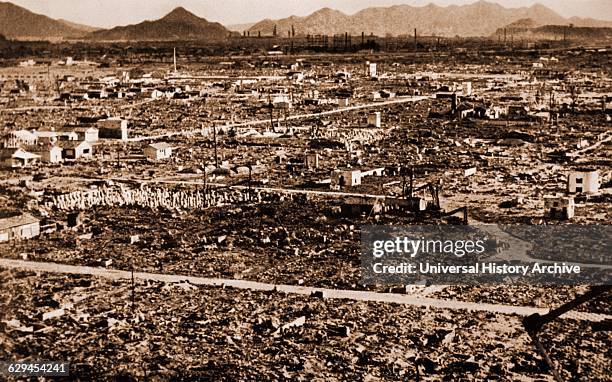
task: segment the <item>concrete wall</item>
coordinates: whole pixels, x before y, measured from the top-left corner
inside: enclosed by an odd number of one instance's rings
[[[24,240],[38,236],[40,233],[40,228],[39,221],[35,223],[27,224],[15,227],[8,228],[0,231],[0,242],[4,241],[13,240]]]
[[[128,140],[128,124],[127,120],[119,119],[107,119],[105,120],[99,120],[97,124],[99,131],[99,138],[115,139]]]
[[[153,147],[146,147],[143,151],[145,156],[150,160],[158,160],[167,159],[171,157],[172,150],[171,148],[163,149],[157,149]]]
[[[573,218],[574,214],[574,199],[566,197],[549,197],[545,199],[545,208],[547,212],[547,217],[555,219],[569,219]]]
[[[379,128],[381,127],[381,112],[375,112],[368,115],[368,120],[367,122],[369,126],[371,126]]]
[[[568,177],[568,193],[577,193],[594,194],[599,191],[599,175],[598,171],[583,171],[581,172],[577,171],[575,172],[571,172]]]
[[[55,146],[53,147],[48,149],[40,152],[37,154],[41,155],[41,159],[43,162],[52,163],[58,163],[62,161],[62,149],[59,147]]]

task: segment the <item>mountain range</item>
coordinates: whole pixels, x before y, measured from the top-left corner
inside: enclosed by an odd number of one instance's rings
[[[230,31],[220,24],[211,22],[197,16],[181,7],[177,8],[162,18],[154,21],[145,21],[138,24],[105,29],[96,28],[61,20],[57,20],[31,12],[26,9],[7,2],[0,2],[0,34],[10,39],[22,40],[43,39],[71,39],[105,41],[145,41],[184,40],[198,40],[213,41],[225,39],[229,36]]]
[[[500,29],[521,20],[529,20],[530,29],[550,25],[567,25],[572,24],[576,27],[612,27],[612,22],[572,17],[568,19],[541,5],[518,8],[506,8],[496,3],[479,1],[470,5],[441,7],[433,4],[421,7],[402,5],[367,8],[352,15],[328,8],[324,8],[304,17],[293,16],[278,20],[267,19],[251,25],[233,26],[232,31],[242,27],[252,35],[272,35],[275,28],[279,36],[287,36],[288,32],[294,30],[296,35],[323,34],[329,35],[349,33],[353,35],[412,35],[416,27],[418,35],[449,36],[492,36]],[[0,2],[0,34],[10,39],[72,39],[102,41],[168,41],[185,40],[218,41],[228,38],[232,32],[222,25],[197,16],[180,6],[160,19],[106,29],[99,29],[62,20],[57,20],[31,12],[24,8],[5,2]]]
[[[413,35],[415,27],[418,34],[450,37],[457,36],[491,36],[498,29],[521,19],[532,19],[538,26],[549,25],[566,25],[571,24],[582,27],[605,27],[612,26],[612,22],[605,22],[592,19],[571,18],[567,19],[548,8],[538,4],[530,7],[514,8],[506,8],[496,3],[479,1],[472,4],[460,6],[454,5],[443,7],[431,4],[421,7],[406,5],[398,5],[384,8],[380,7],[368,8],[350,16],[329,8],[324,8],[306,17],[293,16],[278,20],[264,20],[252,26],[249,30],[250,34],[272,35],[276,25],[277,35],[284,36],[293,27],[297,35],[322,34],[331,35],[348,33],[352,35],[371,34],[380,36],[393,35]]]

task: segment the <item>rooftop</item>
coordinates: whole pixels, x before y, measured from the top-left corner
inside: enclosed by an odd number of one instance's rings
[[[160,143],[154,143],[149,145],[149,147],[155,148],[157,150],[163,150],[171,148],[171,147],[168,143],[162,142],[158,142]]]
[[[27,213],[23,213],[23,214],[15,216],[3,218],[0,218],[0,231],[11,228],[35,223],[40,220],[31,215]]]

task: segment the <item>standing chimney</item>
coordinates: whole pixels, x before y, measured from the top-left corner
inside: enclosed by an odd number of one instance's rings
[[[176,53],[176,48],[174,48],[173,63],[174,61],[174,71],[176,74],[177,70]]]

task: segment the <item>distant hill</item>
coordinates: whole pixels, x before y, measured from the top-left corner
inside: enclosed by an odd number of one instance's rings
[[[558,39],[566,32],[567,39],[571,40],[592,41],[612,41],[612,28],[608,27],[573,27],[569,28],[566,26],[550,25],[535,28],[532,32],[534,36],[540,39],[544,38],[549,40]]]
[[[87,33],[81,28],[76,28],[68,23],[52,19],[46,16],[33,13],[26,9],[7,2],[0,2],[0,33],[10,39],[50,39],[79,38]]]
[[[247,31],[256,23],[246,23],[242,24],[238,24],[230,25],[226,26],[227,29],[231,31],[242,33],[243,31]]]
[[[223,40],[229,36],[230,31],[220,24],[210,22],[197,16],[181,7],[175,9],[167,15],[158,20],[152,21],[145,21],[139,24],[117,27],[107,30],[96,31],[88,35],[88,38],[100,41],[163,41],[186,40],[214,41]]]
[[[442,7],[431,4],[421,7],[415,7],[408,5],[399,5],[385,8],[381,7],[367,8],[353,15],[348,15],[329,8],[324,8],[306,17],[293,16],[279,20],[264,20],[252,26],[249,30],[252,34],[272,35],[275,25],[279,36],[286,36],[288,31],[294,28],[297,35],[327,34],[328,35],[350,33],[351,35],[372,34],[379,36],[394,35],[412,35],[416,27],[418,35],[455,36],[491,36],[497,29],[522,19],[532,19],[538,25],[559,25],[573,23],[577,26],[607,26],[612,23],[588,19],[566,19],[548,8],[538,4],[530,7],[514,8],[506,8],[498,4],[485,1],[479,1],[472,4],[460,6],[454,5]]]
[[[558,3],[556,9],[566,15],[576,16],[590,18],[595,18],[599,20],[605,20],[612,21],[612,4],[610,0],[567,0],[565,1],[555,1]],[[554,0],[548,0],[548,4],[553,4]]]
[[[572,17],[568,19],[566,24],[573,24],[574,26],[581,27],[601,28],[608,27],[612,27],[612,21],[594,20],[596,19],[586,18]]]
[[[526,18],[528,19],[521,19],[516,21],[512,23],[503,28],[498,29],[498,31],[503,31],[504,28],[507,30],[515,30],[528,29],[535,28],[539,26],[540,26],[536,21],[530,18]]]
[[[86,25],[71,22],[67,20],[61,19],[56,20],[58,21],[69,27],[76,29],[85,33],[89,33],[103,29],[101,28],[93,27]]]
[[[538,40],[536,39],[559,40],[565,38],[569,40],[592,41],[612,41],[612,27],[591,27],[567,25],[540,25],[531,19],[522,19],[497,30],[494,36],[499,37],[506,35],[507,38],[517,39]]]

